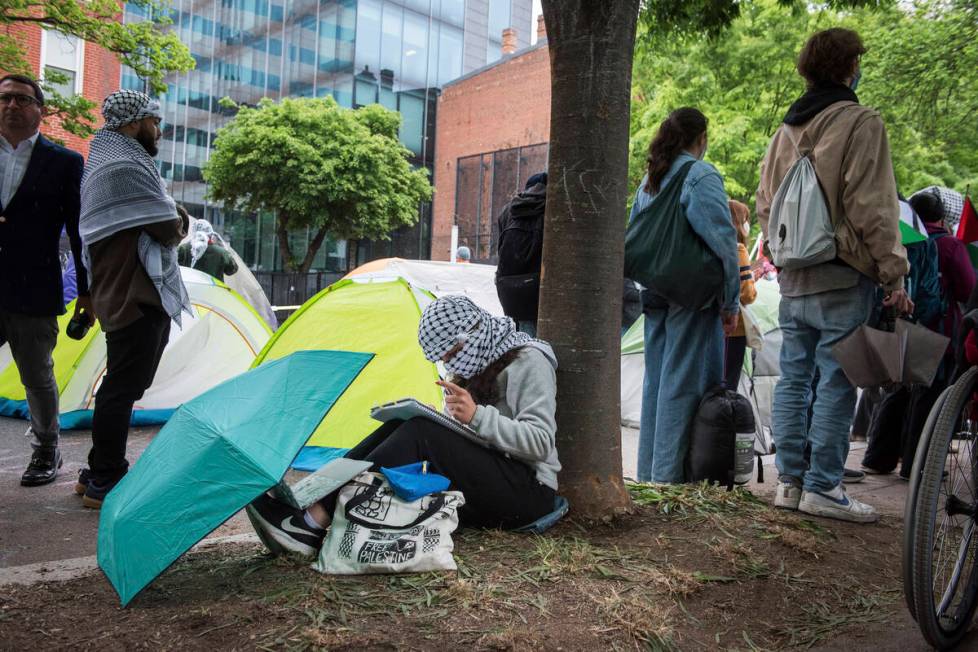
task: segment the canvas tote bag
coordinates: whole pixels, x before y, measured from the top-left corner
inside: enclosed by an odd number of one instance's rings
[[[438,570],[458,570],[452,554],[454,546],[451,534],[458,526],[458,510],[464,503],[462,492],[448,491],[430,494],[412,502],[406,502],[397,497],[387,480],[379,473],[365,472],[340,489],[331,527],[314,568],[325,574],[365,574],[423,572]]]

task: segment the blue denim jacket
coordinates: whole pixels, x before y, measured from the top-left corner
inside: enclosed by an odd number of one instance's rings
[[[663,180],[661,187],[665,187],[681,167],[690,160],[696,161],[691,168],[683,184],[680,201],[691,227],[720,259],[724,276],[724,287],[719,306],[724,313],[739,312],[739,295],[740,289],[737,238],[729,210],[728,201],[720,174],[711,164],[696,160],[692,155],[683,152],[675,160]],[[647,175],[642,180],[636,195],[629,218],[629,222],[653,201],[655,196],[645,191]]]

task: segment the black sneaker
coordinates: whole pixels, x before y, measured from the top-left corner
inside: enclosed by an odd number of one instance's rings
[[[56,478],[59,470],[63,463],[60,452],[58,448],[44,449],[39,448],[34,450],[30,462],[21,479],[21,486],[39,486],[53,482]]]
[[[86,490],[91,479],[91,470],[87,468],[83,468],[79,470],[79,476],[75,486],[74,490],[77,495],[82,496],[86,493]]]
[[[91,509],[100,510],[104,500],[109,492],[117,485],[121,478],[110,481],[100,481],[89,475],[89,480],[82,497],[83,506]]]
[[[305,521],[304,512],[272,498],[266,492],[246,507],[246,513],[260,539],[272,553],[277,555],[292,554],[311,559],[317,556],[325,537],[325,530],[311,528]]]
[[[854,469],[845,468],[843,473],[842,482],[846,484],[850,484],[863,482],[866,474],[862,471]]]

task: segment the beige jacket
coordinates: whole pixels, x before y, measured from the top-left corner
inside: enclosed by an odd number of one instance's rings
[[[804,153],[817,143],[811,156],[816,173],[825,195],[835,228],[838,257],[888,290],[901,289],[909,267],[899,230],[899,209],[896,185],[885,128],[878,111],[847,101],[840,101],[829,106],[804,125],[796,126],[782,124],[773,137],[761,166],[760,181],[756,196],[756,210],[766,241],[771,203],[782,180],[798,157],[791,138]]]

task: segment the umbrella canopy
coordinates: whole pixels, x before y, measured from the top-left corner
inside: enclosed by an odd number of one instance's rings
[[[125,605],[178,557],[263,492],[278,483],[303,445],[344,391],[370,360],[373,354],[335,351],[299,351],[229,380],[181,406],[119,484],[109,494],[101,510],[98,539],[98,562]]]

